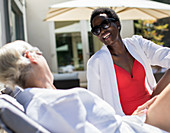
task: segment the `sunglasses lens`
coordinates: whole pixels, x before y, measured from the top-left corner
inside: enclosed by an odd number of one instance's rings
[[[92,33],[95,35],[99,35],[100,33],[100,27],[95,27],[92,29]]]
[[[110,26],[110,22],[108,20],[104,20],[101,25],[102,28],[105,29],[109,28]]]
[[[107,19],[105,20],[99,25],[92,28],[92,33],[97,36],[100,34],[101,30],[101,28],[104,29],[106,29],[110,27],[111,23],[111,21],[115,22],[115,19]]]

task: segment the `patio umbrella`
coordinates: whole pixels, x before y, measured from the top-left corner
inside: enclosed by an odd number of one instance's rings
[[[139,19],[143,20],[154,19],[158,19],[168,17],[170,17],[170,5],[162,3],[149,0],[73,0],[75,1],[70,1],[50,6],[49,11],[45,19],[47,21],[64,21],[83,20],[89,20],[91,14],[94,9],[100,7],[107,7],[111,8],[116,11],[121,20],[135,20]]]

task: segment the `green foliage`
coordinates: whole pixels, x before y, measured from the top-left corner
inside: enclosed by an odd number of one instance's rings
[[[168,31],[168,24],[162,24],[164,25],[159,24],[158,26],[158,23],[154,20],[138,20],[134,22],[136,23],[135,24],[136,34],[141,35],[145,38],[150,40],[154,42],[159,45],[164,45],[164,42],[162,40],[164,36],[163,32],[166,31]]]

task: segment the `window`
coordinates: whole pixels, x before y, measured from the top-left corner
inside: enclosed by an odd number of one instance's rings
[[[94,42],[92,33],[88,30],[89,31],[87,35],[88,37],[88,42],[89,46],[86,48],[87,47],[83,47],[81,35],[81,27],[80,22],[76,21],[71,21],[73,22],[56,22],[55,25],[56,46],[56,52],[57,56],[58,68],[59,73],[63,73],[75,71],[83,71],[85,70],[85,66],[87,61],[86,58],[83,58],[83,52],[88,52],[89,50],[89,56],[93,55],[94,53],[94,47],[93,42]]]
[[[18,7],[14,0],[8,1],[9,0],[4,0],[4,4],[5,20],[5,24],[6,34],[6,38],[7,42],[10,42],[16,40],[24,40],[24,34],[23,19],[23,15],[19,8]]]
[[[84,70],[83,65],[83,59],[82,46],[80,32],[76,32],[72,33],[66,33],[56,34],[56,46],[57,58],[58,62],[59,72],[72,72],[74,70]]]
[[[18,40],[24,40],[24,34],[23,21],[23,17],[22,13],[17,6],[13,0],[12,0],[11,4],[12,8],[10,22],[11,20],[11,26],[10,24],[11,32],[11,41]]]

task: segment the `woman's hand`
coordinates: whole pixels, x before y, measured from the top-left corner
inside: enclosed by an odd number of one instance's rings
[[[146,114],[147,110],[152,103],[156,100],[157,96],[153,97],[153,98],[149,100],[145,103],[143,105],[139,106],[138,107],[133,113],[132,115],[136,115],[140,116],[144,114]]]

